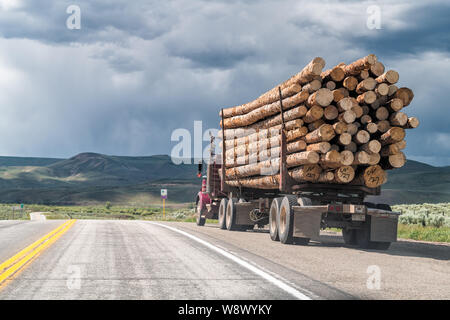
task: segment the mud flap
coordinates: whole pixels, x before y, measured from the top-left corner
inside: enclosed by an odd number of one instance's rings
[[[371,222],[370,241],[383,242],[397,242],[397,237],[398,217],[394,216],[384,217],[375,216],[371,216]]]
[[[322,214],[318,212],[308,212],[302,209],[304,207],[294,207],[294,223],[293,236],[301,238],[308,238],[314,240],[319,240],[320,234],[320,226],[321,218]]]

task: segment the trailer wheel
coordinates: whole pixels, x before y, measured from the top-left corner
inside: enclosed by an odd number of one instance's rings
[[[269,213],[269,228],[270,236],[273,241],[279,241],[278,226],[278,222],[277,222],[280,210],[281,205],[283,198],[279,197],[280,198],[274,198],[271,205]]]
[[[227,198],[223,198],[220,203],[219,208],[218,216],[219,228],[223,230],[227,229],[226,228],[226,212],[228,201],[228,199]]]
[[[288,195],[283,198],[280,208],[279,213],[277,217],[278,227],[278,231],[280,242],[284,244],[292,244],[294,239],[293,235],[294,215],[293,207],[298,205],[297,197],[292,195]]]
[[[237,199],[233,198],[228,201],[226,212],[226,226],[227,230],[232,231],[237,231],[242,229],[240,227],[236,225],[235,220],[236,222],[236,207]]]
[[[201,201],[198,201],[197,206],[196,223],[199,226],[204,226],[207,218],[203,217],[204,211],[207,209],[203,208],[202,203]]]

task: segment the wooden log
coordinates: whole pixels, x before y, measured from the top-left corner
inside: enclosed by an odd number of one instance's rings
[[[301,167],[290,170],[289,173],[292,178],[297,181],[304,182],[302,181],[316,182],[319,178],[322,171],[321,167],[320,166],[316,164],[311,164],[313,165],[305,165]]]
[[[321,88],[313,93],[308,97],[307,102],[308,106],[313,106],[315,105],[325,107],[329,105],[333,100],[333,95],[332,91],[326,88]]]
[[[399,73],[393,70],[389,70],[375,79],[379,83],[383,83],[383,82],[391,84],[393,84],[397,83],[399,79]]]
[[[288,154],[300,151],[305,150],[307,146],[306,142],[302,140],[296,140],[298,141],[291,142],[287,144],[286,149],[287,147],[287,152]]]
[[[334,178],[334,172],[332,171],[323,171],[320,175],[318,179],[318,182],[323,183],[329,183],[333,182]]]
[[[355,90],[357,85],[358,85],[358,79],[352,76],[349,76],[344,79],[342,84],[344,88],[345,88],[350,91],[351,91]]]
[[[278,85],[266,93],[267,94],[278,93],[278,87],[284,88],[289,87],[294,84],[298,84],[303,85],[316,79],[319,78],[325,65],[324,59],[320,57],[316,57],[301,71],[297,74],[293,76],[289,79]]]
[[[404,87],[397,90],[394,95],[395,98],[400,99],[402,100],[404,108],[410,104],[414,97],[414,94],[411,89]]]
[[[309,124],[308,125],[308,130],[311,132],[317,129],[322,125],[326,123],[325,122],[323,119],[319,119],[319,120],[313,122]]]
[[[339,121],[333,124],[333,128],[336,134],[341,134],[347,131],[347,124],[345,122]]]
[[[370,159],[369,154],[364,151],[359,151],[354,154],[354,160],[353,165],[364,165],[369,163]]]
[[[375,124],[377,124],[378,131],[382,132],[380,133],[384,133],[386,132],[391,128],[390,123],[390,122],[386,120],[381,120],[383,121],[379,121]]]
[[[286,161],[287,166],[290,167],[295,167],[300,165],[309,164],[314,164],[319,162],[320,158],[319,154],[317,152],[313,151],[302,151],[304,152],[295,153],[287,156]]]
[[[389,85],[389,87],[388,96],[392,96],[398,91],[398,87],[397,86],[392,84],[393,85]]]
[[[382,162],[381,160],[382,167],[383,169],[388,170],[396,168],[400,168],[404,166],[406,163],[406,158],[403,152],[398,152],[398,153],[390,155],[387,157],[383,157]]]
[[[303,121],[306,123],[311,123],[321,119],[324,114],[324,110],[322,107],[315,105],[313,105],[307,112],[305,116],[303,117]]]
[[[354,155],[352,151],[348,150],[343,150],[345,151],[340,152],[340,156],[341,160],[340,163],[345,166],[349,166],[353,164],[354,160]]]
[[[390,115],[389,120],[392,126],[404,126],[407,124],[408,120],[408,118],[406,114],[402,112],[395,112]]]
[[[396,143],[401,151],[402,150],[405,148],[406,148],[406,142],[407,141],[404,140],[400,141]]]
[[[350,64],[345,66],[344,69],[346,75],[357,75],[363,70],[371,68],[369,67],[375,64],[377,60],[377,57],[373,54],[371,54],[354,62]]]
[[[336,83],[333,81],[330,81],[326,82],[326,83],[324,87],[332,91],[333,89],[334,91],[336,87]]]
[[[369,160],[368,164],[371,165],[376,165],[380,162],[381,158],[380,154],[378,153],[372,153],[368,154],[369,156]]]
[[[368,78],[370,75],[368,70],[362,70],[357,77],[359,81],[360,80],[361,81]]]
[[[308,110],[306,106],[302,105],[283,112],[283,117],[286,124],[290,121],[298,119],[303,117],[307,114]],[[279,114],[258,122],[254,124],[247,127],[249,129],[265,129],[269,128],[274,127],[282,123],[282,119],[280,114]]]
[[[321,126],[321,127],[310,133],[309,133],[305,136],[305,140],[308,144],[320,142],[325,142],[329,141],[334,138],[335,134],[334,130],[332,125],[326,124],[325,124]]]
[[[232,167],[246,165],[251,163],[255,163],[267,160],[271,158],[278,158],[280,155],[281,146],[274,147],[263,145],[265,144],[260,144],[256,150],[254,149],[251,150],[245,149],[245,154],[240,156],[235,153],[233,148],[229,154],[227,151],[226,166],[227,168]],[[287,144],[287,153],[290,154],[305,150],[307,145],[303,140],[299,140]]]
[[[324,168],[336,168],[340,166],[341,164],[341,157],[340,152],[339,152],[335,150],[331,150],[325,154],[321,154],[319,164]]]
[[[340,121],[342,121],[348,124],[353,123],[356,119],[356,115],[354,111],[350,110],[339,114],[338,119]]]
[[[377,119],[382,121],[388,119],[389,117],[389,112],[387,108],[383,107],[379,107],[376,111],[375,116]]]
[[[388,107],[392,112],[396,112],[401,110],[402,109],[404,105],[402,100],[397,98],[394,98],[388,102]]]
[[[263,106],[248,113],[230,118],[225,119],[223,124],[221,120],[221,126],[227,129],[232,128],[243,127],[248,126],[262,119],[273,115],[280,112],[281,109],[279,101]],[[283,100],[283,104],[284,110],[289,109],[306,101],[310,94],[306,91],[301,91],[301,92],[291,97],[287,98]]]
[[[303,86],[302,90],[304,90],[310,93],[310,94],[318,90],[322,87],[322,84],[320,80],[315,79]]]
[[[380,153],[382,157],[388,157],[392,155],[397,154],[402,151],[400,142],[396,143],[383,146]]]
[[[335,177],[334,182],[342,184],[346,184],[350,182],[354,179],[355,175],[355,171],[351,166],[347,165],[343,166],[342,166],[335,170],[334,177]]]
[[[370,123],[372,122],[372,118],[368,115],[366,114],[362,116],[361,115],[360,123],[364,125],[365,124]]]
[[[420,123],[418,119],[419,118],[413,117],[409,117],[411,118],[408,118],[407,122],[404,126],[403,128],[408,129],[413,129],[418,127]]]
[[[314,151],[318,153],[324,154],[328,152],[330,150],[331,146],[329,142],[318,142],[320,143],[315,143],[307,145],[306,148],[307,151]]]
[[[374,78],[369,77],[368,78],[363,80],[358,84],[356,88],[356,92],[359,94],[361,94],[368,91],[373,91],[377,87],[377,83]]]
[[[321,77],[324,81],[328,81],[331,80],[335,82],[339,82],[343,80],[345,76],[345,72],[343,67],[341,66],[336,66],[331,69],[325,70],[327,71],[322,72]]]
[[[375,90],[375,93],[380,96],[387,96],[389,92],[389,86],[385,83],[381,83],[379,84],[378,84]]]
[[[351,123],[347,125],[347,133],[348,133],[353,136],[354,134],[355,136],[358,131],[358,125],[357,127],[356,123]]]
[[[369,154],[378,153],[379,153],[382,147],[380,142],[377,140],[372,140],[367,143],[362,145],[361,144],[360,150],[364,151]]]
[[[356,153],[357,151],[357,146],[355,142],[354,144],[353,140],[349,145],[345,146],[344,149],[353,152],[351,153]]]
[[[385,171],[378,165],[373,165],[375,166],[370,166],[364,169],[359,173],[355,179],[355,183],[364,185],[370,188],[376,188],[382,185],[387,180]]]
[[[374,91],[368,91],[361,94],[357,97],[357,99],[358,103],[365,104],[370,104],[374,103],[377,99],[377,96]]]
[[[338,110],[341,112],[352,110],[352,109],[357,103],[355,99],[350,97],[348,97],[341,99],[337,104]]]
[[[226,184],[232,187],[241,187],[254,188],[270,190],[273,189],[278,189],[279,187],[280,176],[278,175],[271,175],[273,176],[256,177],[244,179],[234,180],[228,180],[227,179]]]
[[[359,130],[353,137],[353,141],[358,144],[360,145],[365,144],[370,141],[370,135],[367,131],[363,130]]]
[[[324,118],[327,120],[333,120],[337,118],[339,114],[339,113],[338,109],[334,106],[332,105],[330,105],[326,107],[323,112]]]
[[[352,109],[353,113],[354,112],[356,116],[356,118],[361,118],[359,117],[363,116],[364,112],[362,107],[358,105],[355,105]]]
[[[273,103],[279,100],[279,94],[278,89],[273,91],[266,93],[262,95],[254,101],[241,105],[230,108],[223,109],[224,118],[228,118],[240,115],[243,115],[261,107],[265,105]],[[282,97],[285,98],[290,97],[298,93],[302,90],[302,86],[297,83],[295,83],[287,87],[282,90]]]
[[[255,163],[251,163],[247,165],[239,166],[232,168],[226,169],[226,179],[236,179],[259,175],[270,175],[276,173],[279,168],[279,158],[274,158],[263,161]],[[319,156],[316,152],[312,151],[305,151],[288,155],[286,159],[286,163],[288,167],[296,167],[300,165],[319,163]]]
[[[287,142],[291,142],[296,140],[304,136],[308,133],[308,131],[307,127],[302,127],[294,130],[288,131],[286,135],[286,140]]]
[[[342,99],[344,98],[344,96],[341,90],[337,89],[336,89],[332,91],[333,95],[333,101],[337,103],[338,102]]]
[[[246,137],[251,135],[260,133],[268,130],[279,133],[281,129],[281,124],[276,125],[268,127],[272,120],[269,118],[267,123],[261,121],[251,126],[245,127],[244,128],[228,129],[224,130],[225,132],[225,140],[231,140]],[[302,119],[296,119],[285,122],[285,130],[291,130],[296,129],[301,127],[305,124]],[[219,133],[219,138],[223,139],[221,130]]]
[[[337,143],[343,146],[348,145],[352,140],[352,136],[348,133],[343,133],[337,136]]]
[[[406,141],[402,140],[402,141],[388,145],[384,146],[381,150],[381,155],[384,157],[400,153],[406,146]]]
[[[371,74],[375,77],[379,77],[380,76],[384,73],[385,69],[384,65],[380,62],[378,61],[371,65],[369,71],[370,69]]]
[[[403,128],[397,127],[392,127],[385,133],[380,137],[380,143],[383,145],[395,143],[400,141],[404,139],[405,135],[405,131]]]

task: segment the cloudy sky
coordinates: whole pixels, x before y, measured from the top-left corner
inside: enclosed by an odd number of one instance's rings
[[[323,57],[329,67],[341,62],[349,62],[374,52],[384,64],[400,73],[400,86],[409,86],[415,93],[415,99],[405,112],[421,119],[420,129],[408,131],[407,157],[436,165],[450,165],[450,84],[450,3],[446,1],[374,1],[226,0],[220,1],[182,0],[134,1],[124,0],[98,1],[0,0],[0,155],[64,157],[87,151],[118,155],[139,155],[168,154],[176,143],[171,141],[171,134],[177,127],[193,131],[194,120],[203,120],[203,129],[218,127],[218,109],[249,101],[297,72],[315,56]],[[77,5],[81,10],[81,29],[68,29],[66,25],[69,5]],[[380,9],[381,29],[368,28],[368,8],[375,5]]]

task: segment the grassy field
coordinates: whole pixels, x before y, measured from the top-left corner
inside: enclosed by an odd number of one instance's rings
[[[29,219],[29,213],[34,212],[44,212],[48,219],[109,219],[148,220],[163,220],[163,211],[160,204],[154,204],[149,206],[143,205],[115,205],[107,202],[103,205],[69,206],[53,206],[33,204],[34,205],[25,205],[24,210],[11,209],[20,205],[0,204],[0,220],[9,219]],[[425,203],[420,205],[402,205],[392,206],[393,210],[402,212],[399,222],[398,233],[399,238],[427,241],[440,242],[450,242],[450,203],[430,204]],[[169,203],[166,208],[165,220],[174,221],[195,222],[195,203]]]
[[[11,219],[29,219],[29,213],[34,212],[42,212],[46,214],[47,219],[120,219],[135,220],[139,219],[154,220],[159,220],[163,219],[163,211],[161,206],[116,206],[106,202],[105,205],[85,206],[57,206],[35,205],[26,205],[22,211],[17,209],[13,211],[12,207],[19,207],[19,205],[4,204],[0,204],[0,220]],[[172,204],[170,202],[166,207],[165,214],[166,220],[181,221],[195,221],[195,205],[191,203],[186,203],[182,205],[176,203]]]

